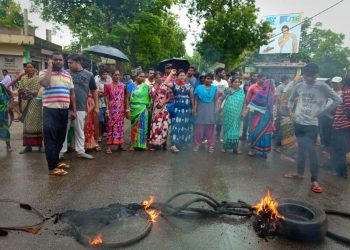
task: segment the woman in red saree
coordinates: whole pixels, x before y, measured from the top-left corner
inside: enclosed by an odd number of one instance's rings
[[[95,107],[96,105],[93,98],[91,93],[90,92],[87,101],[87,114],[85,122],[85,126],[84,130],[85,136],[85,149],[88,150],[94,150],[99,151],[101,150],[99,144],[98,145],[99,129],[98,117],[95,111]]]
[[[112,78],[112,83],[108,84],[105,84],[104,89],[105,93],[106,107],[107,105],[106,115],[108,118],[107,132],[106,145],[106,154],[112,154],[111,147],[113,145],[117,145],[119,150],[123,150],[124,136],[124,128],[125,106],[125,87],[123,82],[121,82],[121,75],[118,70],[113,73]]]

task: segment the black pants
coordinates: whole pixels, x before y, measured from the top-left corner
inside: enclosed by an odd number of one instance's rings
[[[346,128],[345,129],[341,129],[335,130],[334,128],[332,132],[331,143],[331,163],[335,168],[337,175],[341,176],[342,177],[347,178],[347,163],[346,161],[347,145],[350,132],[350,128]]]
[[[329,117],[325,116],[321,116],[323,117],[320,117],[320,130],[321,140],[321,144],[328,148],[330,147],[331,141],[332,127],[333,123],[333,119]]]
[[[311,176],[311,182],[318,181],[318,161],[316,149],[316,144],[318,132],[318,127],[311,125],[303,125],[295,123],[295,134],[297,138],[298,146],[298,172],[300,175],[304,175],[306,158],[306,154],[310,155],[309,156]]]
[[[56,168],[59,161],[59,154],[63,146],[64,140],[65,142],[68,120],[68,109],[61,109],[43,108],[43,124],[44,140],[46,157],[48,164],[48,169],[52,170]]]

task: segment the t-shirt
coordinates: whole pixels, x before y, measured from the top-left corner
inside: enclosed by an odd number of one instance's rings
[[[75,88],[74,87],[71,75],[65,70],[62,70],[58,72],[51,72],[51,79],[49,87],[44,87],[42,96],[43,95],[42,99],[43,107],[49,108],[60,109],[68,109],[70,104],[70,90]],[[39,80],[42,80],[45,76],[47,70],[44,70],[39,72]]]
[[[309,84],[302,82],[296,85],[294,90],[288,101],[288,107],[293,109],[294,102],[297,97],[298,99],[297,104],[295,112],[295,122],[302,125],[309,125],[318,126],[318,116],[322,115],[333,109],[337,106],[342,103],[341,98],[326,84],[318,81],[313,84]],[[326,107],[326,105],[329,99],[333,100],[332,104]]]
[[[199,80],[195,77],[194,76],[192,83],[187,77],[185,81],[188,83],[190,83],[193,88],[193,89],[197,88],[197,87],[199,84]]]
[[[336,108],[336,111],[334,117],[333,129],[338,129],[349,128],[350,126],[350,88],[346,88],[342,93],[342,97],[343,103]]]
[[[228,87],[229,87],[228,82],[226,80],[222,79],[220,81],[214,80],[212,84],[214,86],[216,86],[219,94],[223,94],[225,89]]]
[[[76,110],[79,111],[86,111],[87,100],[88,96],[89,90],[93,91],[97,89],[97,87],[92,73],[84,69],[80,71],[66,70],[71,74],[73,81],[76,99]]]

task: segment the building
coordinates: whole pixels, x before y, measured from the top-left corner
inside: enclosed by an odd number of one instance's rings
[[[23,64],[30,62],[33,62],[38,70],[46,68],[48,59],[55,51],[62,51],[62,47],[51,42],[51,31],[47,30],[46,35],[46,40],[35,36],[35,29],[28,24],[28,14],[27,10],[24,10],[24,28],[14,28],[0,27],[0,69],[7,69],[13,79],[23,68]]]

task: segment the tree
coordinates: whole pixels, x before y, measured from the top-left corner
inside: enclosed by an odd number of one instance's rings
[[[241,55],[247,51],[254,50],[268,42],[268,33],[272,30],[268,22],[257,22],[257,15],[258,9],[255,5],[255,0],[182,0],[183,5],[187,7],[189,11],[189,15],[191,19],[204,20],[204,25],[202,33],[200,35],[200,40],[197,44],[197,48],[204,59],[210,62],[214,62],[219,61],[225,63],[227,68],[231,68],[238,63]]]
[[[19,4],[18,4],[12,0],[0,0],[0,26],[4,26],[10,28],[23,27],[24,23],[23,19],[23,15]]]
[[[188,60],[192,66],[193,65],[196,66],[198,71],[201,72],[207,72],[209,67],[210,67],[210,64],[205,60],[203,58],[197,50],[195,50],[192,56],[186,55],[184,58]]]
[[[185,53],[183,42],[185,35],[184,31],[179,27],[174,16],[168,10],[174,1],[172,0],[133,0],[135,1],[121,0],[112,1],[104,0],[69,1],[61,0],[54,1],[42,0],[31,0],[35,6],[39,6],[39,10],[43,19],[54,21],[60,24],[67,24],[74,35],[84,48],[90,45],[101,44],[115,47],[126,53],[129,57],[133,66],[154,67],[157,63],[163,59],[174,56],[183,56]]]
[[[342,77],[344,74],[344,69],[348,69],[350,65],[349,59],[350,57],[350,50],[348,47],[344,47],[344,43],[345,35],[336,33],[329,29],[322,29],[322,23],[318,22],[312,28],[310,21],[304,23],[302,30],[303,30],[302,39],[300,46],[300,52],[298,58],[306,62],[313,62],[318,64],[320,68],[320,77],[332,77],[337,75]]]

